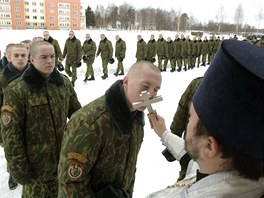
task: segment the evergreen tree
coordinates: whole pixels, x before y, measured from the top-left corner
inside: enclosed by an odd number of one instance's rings
[[[95,26],[95,15],[91,8],[91,7],[88,6],[85,13],[86,17],[86,27]]]

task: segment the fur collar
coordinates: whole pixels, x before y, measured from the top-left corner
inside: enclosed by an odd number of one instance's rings
[[[140,111],[138,111],[130,112],[129,108],[128,108],[124,92],[123,86],[123,82],[122,80],[118,80],[106,91],[105,95],[105,99],[106,107],[110,112],[113,118],[115,123],[118,128],[123,134],[127,134],[131,133],[134,119],[138,122],[143,126],[145,125],[144,118],[144,113]]]
[[[64,80],[61,74],[55,68],[48,79],[44,78],[36,69],[31,63],[27,70],[23,73],[22,78],[26,83],[32,90],[36,91],[40,89],[46,85],[49,82],[53,83],[59,86],[63,85],[64,84]]]
[[[53,39],[50,35],[47,41],[44,37],[44,41],[46,41],[50,43],[52,43]]]
[[[3,76],[5,80],[8,84],[17,78],[21,76],[24,71],[29,67],[29,63],[27,63],[25,67],[22,71],[18,71],[13,65],[14,64],[10,63],[4,68],[3,72]]]

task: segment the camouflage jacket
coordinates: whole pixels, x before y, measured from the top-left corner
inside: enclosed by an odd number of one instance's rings
[[[100,53],[101,54],[101,58],[104,59],[108,60],[109,59],[113,57],[113,49],[111,41],[106,38],[105,39],[100,41],[99,48],[98,46],[97,57]]]
[[[3,56],[1,60],[0,61],[0,72],[3,70],[8,63],[6,56]]]
[[[65,197],[69,198],[74,197],[98,198],[100,193],[106,189],[109,184],[127,193],[129,198],[132,197],[136,168],[137,156],[140,149],[144,134],[143,125],[144,127],[144,116],[143,112],[136,111],[131,113],[127,105],[122,85],[122,81],[116,81],[106,92],[104,96],[98,98],[75,113],[67,124],[66,133],[63,139],[59,167],[59,197]],[[104,197],[111,197],[110,195]]]
[[[189,115],[189,105],[195,92],[200,84],[203,78],[204,77],[199,77],[194,79],[193,79],[190,83],[181,97],[180,101],[179,102],[177,110],[173,118],[173,120],[170,127],[171,132],[181,137],[183,132],[184,132],[188,123]]]
[[[148,54],[147,50],[148,50],[146,42],[142,39],[138,41],[137,44],[136,58],[139,60],[143,60],[147,58],[147,52]]]
[[[117,42],[116,40],[115,51],[115,57],[124,59],[125,58],[126,50],[126,42],[124,41],[120,38]]]
[[[147,56],[148,60],[152,60],[150,59],[156,56],[156,42],[154,38],[153,40],[149,40],[147,44]]]
[[[167,40],[166,46],[167,44],[168,54],[168,58],[173,59],[175,58],[175,53],[173,52],[175,52],[174,48],[174,44],[172,40],[169,42]]]
[[[28,68],[29,64],[29,62],[22,71],[19,71],[15,69],[12,63],[8,63],[4,69],[0,74],[0,106],[1,108],[3,104],[4,90],[8,84],[17,78],[21,76],[24,71]],[[0,143],[2,143],[2,132],[0,131]],[[2,126],[0,124],[0,130]]]
[[[82,56],[82,48],[80,40],[78,39],[74,36],[73,39],[68,38],[66,41],[64,48],[63,54],[63,58],[67,57],[66,58],[66,64],[68,65],[72,65],[77,62],[81,62]]]
[[[56,180],[57,176],[57,168],[62,138],[67,120],[75,111],[81,107],[71,83],[66,76],[64,76],[55,69],[48,80],[42,77],[35,67],[30,65],[23,75],[10,83],[5,90],[4,96],[4,100],[1,112],[2,132],[5,154],[8,163],[9,169],[16,182],[23,184],[30,184],[35,181],[39,181],[43,182],[51,180]]]
[[[181,42],[182,43],[181,39],[177,38],[179,39],[175,39],[173,43],[174,47],[174,53],[176,57],[176,58],[180,58],[181,56],[182,46]]]
[[[96,50],[97,49],[96,44],[92,39],[88,39],[90,40],[85,40],[82,46],[82,54],[86,56],[87,56],[89,62],[93,63],[95,58]]]
[[[204,40],[202,43],[202,47],[201,52],[202,55],[205,55],[209,53],[209,41],[208,40]]]
[[[57,40],[52,38],[53,37],[49,37],[49,38],[47,41],[44,37],[44,41],[46,41],[52,44],[55,50],[55,57],[56,55],[55,59],[55,63],[57,66],[58,62],[58,58],[61,62],[62,58],[62,54],[61,49]]]
[[[159,56],[163,56],[167,58],[168,56],[168,52],[167,43],[162,37],[160,40],[159,38],[157,42],[156,43],[157,49],[156,47],[157,55]]]

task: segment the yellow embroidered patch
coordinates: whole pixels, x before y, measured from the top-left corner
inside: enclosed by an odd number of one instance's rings
[[[4,113],[3,111],[1,118],[2,122],[5,126],[9,124],[11,120],[11,113],[6,111]]]
[[[12,112],[14,110],[11,106],[7,105],[3,106],[2,107],[2,111],[7,111]]]
[[[68,169],[68,176],[72,179],[77,179],[81,176],[83,171],[82,170],[81,165],[77,163],[71,163]]]
[[[87,159],[82,155],[78,153],[72,152],[71,152],[67,154],[68,159],[75,159],[84,164],[87,162]]]

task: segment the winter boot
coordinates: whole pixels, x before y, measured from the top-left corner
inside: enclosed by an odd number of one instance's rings
[[[101,77],[103,80],[107,78],[108,76],[108,74],[105,74],[102,76]]]
[[[176,71],[175,70],[175,68],[173,68],[169,71],[172,72]]]
[[[95,80],[94,76],[92,74],[90,78],[88,78],[88,81]]]
[[[88,76],[86,76],[84,80],[84,82],[87,82],[88,80]]]
[[[114,75],[117,76],[118,76],[118,72],[115,72]]]
[[[122,71],[117,75],[124,75],[124,71]]]
[[[15,190],[16,189],[18,185],[13,179],[11,175],[9,175],[8,185],[10,190]]]

